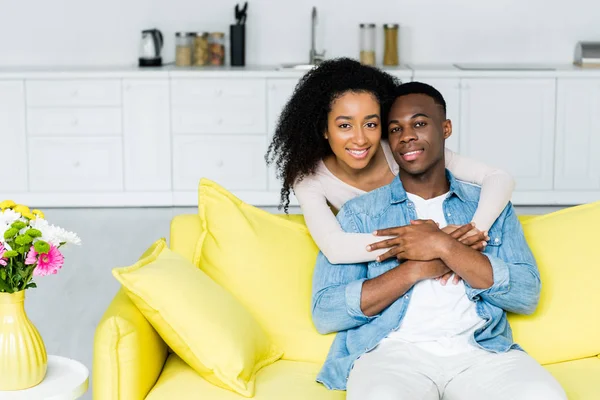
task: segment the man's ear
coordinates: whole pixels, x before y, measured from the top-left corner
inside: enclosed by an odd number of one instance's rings
[[[452,134],[452,123],[450,119],[446,119],[442,124],[443,132],[444,139],[448,139]]]

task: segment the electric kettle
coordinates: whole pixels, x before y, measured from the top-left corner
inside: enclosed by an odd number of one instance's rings
[[[163,45],[163,34],[157,29],[143,30],[140,44],[139,65],[141,67],[154,67],[162,65],[162,60],[161,53]]]

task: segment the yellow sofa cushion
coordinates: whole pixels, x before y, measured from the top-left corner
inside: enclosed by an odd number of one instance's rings
[[[253,315],[271,336],[275,344],[284,351],[284,359],[320,363],[324,361],[334,336],[318,334],[312,322],[310,301],[312,284],[312,275],[318,251],[305,225],[295,217],[281,217],[244,203],[219,185],[206,179],[202,179],[199,188],[199,213],[202,226],[202,231],[194,258],[194,264],[200,267],[209,276],[232,293]]]
[[[165,240],[161,239],[153,244],[133,266],[113,269],[113,275],[122,284],[130,298],[153,326],[168,346],[205,379],[217,386],[229,389],[248,397],[253,396],[255,375],[263,367],[276,361],[282,354],[271,341],[259,325],[237,300],[182,256],[168,249]]]
[[[330,391],[314,380],[321,365],[310,363],[280,360],[264,368],[257,374],[255,400],[344,400],[347,394],[342,391]],[[181,400],[191,399],[222,400],[239,400],[239,396],[234,393],[209,384],[197,374],[176,355],[171,355],[167,360],[163,372],[153,389],[146,398],[146,400],[170,400],[174,399]]]
[[[514,335],[515,341],[542,364],[561,362],[594,356],[600,354],[600,315],[597,311],[600,307],[600,286],[598,282],[600,270],[600,249],[597,230],[600,225],[600,202],[566,209],[523,221],[522,224],[526,239],[536,259],[540,271],[542,286],[541,296],[538,308],[532,316],[509,315],[509,319]]]
[[[569,400],[595,400],[600,399],[600,385],[599,381],[600,373],[600,360],[597,356],[584,359],[548,365],[544,366],[559,382],[564,389]]]

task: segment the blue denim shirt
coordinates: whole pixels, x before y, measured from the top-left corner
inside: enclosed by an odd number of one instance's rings
[[[321,252],[318,256],[313,278],[312,313],[314,324],[320,333],[338,332],[317,380],[330,389],[345,390],[350,371],[356,359],[373,348],[392,331],[399,328],[411,298],[412,288],[377,316],[368,317],[361,310],[360,304],[362,285],[365,280],[374,278],[395,267],[397,259],[357,264],[331,264]],[[490,239],[484,253],[489,258],[493,271],[493,285],[486,289],[474,289],[465,282],[467,297],[476,304],[476,312],[486,323],[475,332],[471,343],[492,352],[505,352],[514,348],[522,350],[513,340],[511,330],[507,320],[506,311],[522,314],[531,314],[538,304],[541,285],[536,262],[525,240],[523,232],[512,205],[508,204],[489,231]],[[337,217],[343,229],[348,232],[369,233],[377,229],[407,225],[417,217],[414,205],[408,198],[400,180],[396,178],[392,183],[349,201],[341,208]],[[447,177],[450,183],[450,194],[443,204],[444,213],[448,224],[462,225],[470,222],[476,210],[480,194],[480,187],[458,181],[447,171]]]

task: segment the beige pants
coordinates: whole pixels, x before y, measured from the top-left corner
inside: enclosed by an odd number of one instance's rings
[[[496,354],[477,349],[470,353],[447,357],[439,357],[410,344],[384,340],[378,347],[360,357],[355,363],[347,382],[347,400],[522,400],[560,400],[567,399],[565,392],[556,380],[532,358],[522,351],[517,350]]]

